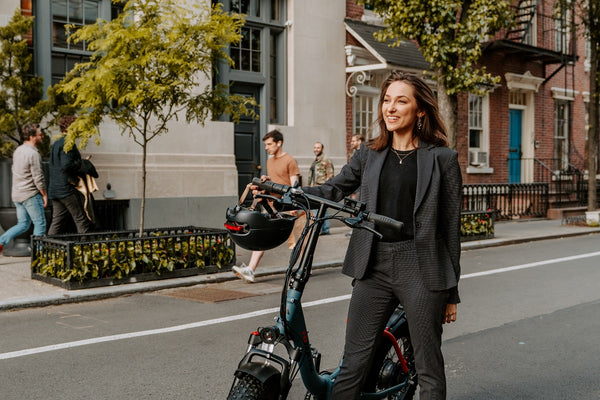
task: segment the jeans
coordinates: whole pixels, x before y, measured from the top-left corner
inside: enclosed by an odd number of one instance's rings
[[[17,224],[5,232],[0,238],[0,244],[4,246],[16,237],[27,231],[33,221],[34,227],[33,236],[41,236],[45,235],[46,228],[46,224],[42,194],[37,194],[22,202],[15,202],[17,214]]]

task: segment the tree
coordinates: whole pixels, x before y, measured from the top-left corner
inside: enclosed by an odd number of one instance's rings
[[[31,71],[32,56],[29,51],[26,36],[31,33],[33,17],[26,17],[22,15],[21,10],[17,8],[13,16],[8,24],[0,28],[0,157],[11,157],[15,148],[22,143],[20,132],[22,127],[27,123],[34,122],[39,123],[49,110],[50,103],[43,100],[43,78],[34,75]]]
[[[253,115],[254,100],[228,94],[228,87],[220,85],[200,87],[202,82],[210,81],[217,60],[223,58],[232,63],[225,51],[228,46],[240,39],[240,29],[244,22],[238,14],[224,14],[220,5],[208,6],[195,6],[179,0],[130,0],[125,4],[123,13],[111,21],[98,20],[95,24],[84,26],[69,36],[69,40],[76,42],[85,41],[92,54],[89,62],[78,64],[58,85],[57,92],[72,99],[74,107],[78,110],[76,119],[68,129],[65,148],[69,149],[78,137],[83,149],[90,138],[95,137],[98,143],[100,135],[99,126],[105,117],[113,121],[142,149],[142,193],[139,232],[141,237],[143,231],[146,193],[146,160],[148,143],[157,136],[168,132],[168,122],[184,116],[187,122],[203,123],[211,115],[229,114],[235,122],[242,114]]]
[[[558,17],[565,15],[565,10],[574,10],[577,18],[582,24],[575,23],[575,19],[572,19],[573,26],[571,28],[572,35],[576,35],[578,30],[583,34],[588,41],[590,45],[589,108],[589,123],[587,150],[588,188],[588,211],[592,211],[596,210],[597,200],[597,186],[596,177],[598,161],[598,142],[600,134],[599,120],[600,116],[599,97],[600,74],[598,57],[600,53],[600,0],[558,0],[556,4],[555,15]]]
[[[488,35],[492,36],[499,30],[510,25],[512,18],[508,2],[500,0],[358,0],[361,3],[373,6],[373,10],[383,18],[386,27],[376,35],[380,41],[391,40],[397,45],[404,40],[412,40],[416,42],[425,58],[430,64],[435,74],[438,86],[438,96],[440,111],[448,128],[448,139],[452,148],[456,147],[457,112],[458,108],[457,95],[462,92],[467,92],[483,95],[501,79],[493,76],[484,68],[477,65],[482,53],[482,46],[487,40]]]

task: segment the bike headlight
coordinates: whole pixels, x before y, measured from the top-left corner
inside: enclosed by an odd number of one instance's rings
[[[279,336],[279,332],[277,328],[275,327],[265,327],[259,329],[259,333],[260,337],[263,342],[263,343],[272,344],[276,342],[278,340]]]

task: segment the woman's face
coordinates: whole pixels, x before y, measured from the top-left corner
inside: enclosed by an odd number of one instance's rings
[[[387,130],[396,133],[407,133],[412,135],[413,128],[416,121],[417,117],[422,115],[418,109],[417,103],[412,86],[402,81],[394,81],[387,89],[382,104],[382,113]]]

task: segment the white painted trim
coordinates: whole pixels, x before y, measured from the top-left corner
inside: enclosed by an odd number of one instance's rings
[[[571,89],[555,87],[551,87],[552,97],[555,99],[563,100],[574,101],[576,96],[580,93],[578,91]]]
[[[544,81],[544,79],[533,76],[529,70],[525,74],[505,73],[505,77],[508,89],[510,90],[514,90],[529,91],[538,92],[539,88]]]

